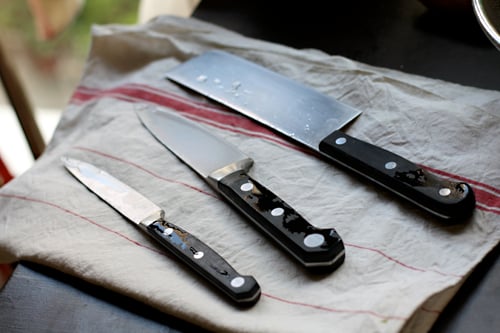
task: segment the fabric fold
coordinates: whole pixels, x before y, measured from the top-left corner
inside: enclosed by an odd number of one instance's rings
[[[0,191],[0,264],[23,259],[41,263],[145,302],[165,312],[212,330],[224,332],[329,332],[333,329],[343,332],[426,332],[466,277],[500,239],[500,177],[500,161],[494,149],[500,146],[500,92],[467,87],[368,65],[316,50],[300,50],[249,38],[199,20],[162,16],[141,26],[100,25],[93,28],[93,41],[83,76],[44,154],[29,171],[6,184]],[[477,195],[477,207],[471,219],[459,225],[446,225],[417,209],[256,123],[164,79],[166,70],[211,48],[224,50],[258,63],[311,86],[363,111],[346,132],[423,164],[431,172],[458,180],[470,181]],[[335,228],[346,244],[346,261],[333,273],[317,276],[307,272],[211,190],[208,185],[153,138],[141,124],[133,109],[136,103],[149,103],[178,112],[234,144],[257,162],[249,173],[296,209],[314,226]],[[262,287],[262,299],[251,309],[239,310],[70,176],[59,160],[64,154],[91,163],[119,178],[165,209],[166,218],[197,236],[225,257],[240,273],[253,275]]]

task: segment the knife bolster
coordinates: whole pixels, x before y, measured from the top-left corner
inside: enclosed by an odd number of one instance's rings
[[[228,165],[213,172],[209,175],[208,179],[210,183],[213,187],[217,188],[217,183],[221,180],[227,176],[236,172],[242,171],[246,172],[250,169],[253,164],[253,160],[250,158],[245,158],[240,160],[239,160]]]

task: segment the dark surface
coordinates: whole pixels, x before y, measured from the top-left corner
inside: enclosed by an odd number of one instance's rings
[[[486,256],[469,277],[438,318],[430,332],[433,333],[468,333],[472,332],[477,333],[489,333],[498,332],[500,325],[500,261],[498,260],[500,251],[500,246],[497,245],[495,249]]]
[[[81,280],[43,266],[24,262],[18,264],[12,276],[0,294],[0,332],[6,333],[37,332],[41,333],[72,332],[145,332],[171,333],[190,332],[207,332],[187,323],[158,311],[148,306],[121,295],[85,282]]]
[[[456,14],[429,11],[416,0],[363,0],[352,2],[309,2],[307,7],[303,2],[271,1],[254,0],[250,1],[203,1],[193,15],[198,18],[222,26],[249,36],[299,48],[316,48],[333,55],[340,55],[369,64],[481,88],[500,90],[500,54],[483,34],[472,13]],[[46,268],[22,264],[16,269],[14,275],[0,294],[0,332],[200,332],[200,330],[125,297],[96,287]],[[496,332],[500,326],[499,312],[500,278],[499,249],[498,245],[474,271],[441,315],[431,331],[435,333]]]
[[[332,55],[340,55],[372,65],[396,69],[405,72],[477,87],[496,90],[500,89],[500,53],[485,36],[472,12],[445,12],[428,10],[418,0],[392,0],[376,1],[370,0],[323,2],[315,1],[310,3],[283,1],[219,1],[204,1],[194,14],[195,17],[227,28],[247,36],[278,43],[297,48],[316,48]]]

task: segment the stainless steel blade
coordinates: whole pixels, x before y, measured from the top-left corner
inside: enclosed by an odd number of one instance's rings
[[[209,51],[199,56],[191,59],[167,72],[167,77],[176,82],[230,107],[316,150],[320,142],[333,131],[341,128],[359,115],[361,111],[344,104],[317,91],[243,59],[221,51]]]
[[[154,136],[179,158],[192,168],[204,178],[212,178],[217,181],[229,174],[235,171],[240,170],[248,171],[253,163],[252,159],[245,155],[235,147],[225,141],[210,133],[205,129],[177,114],[165,108],[160,109],[150,106],[144,106],[137,109],[137,113],[142,122]]]
[[[263,124],[268,126],[303,144],[385,188],[441,218],[451,220],[463,220],[471,215],[475,205],[475,197],[471,186],[463,182],[456,182],[430,174],[422,166],[383,148],[361,140],[342,132],[340,128],[359,115],[360,111],[339,102],[313,89],[244,59],[219,51],[209,51],[170,70],[167,74],[168,78],[197,92],[221,103]]]
[[[92,165],[73,158],[63,157],[62,160],[66,168],[81,182],[93,192],[133,222],[139,224],[147,225],[162,218],[164,214],[163,210],[148,199],[125,184],[104,171]]]

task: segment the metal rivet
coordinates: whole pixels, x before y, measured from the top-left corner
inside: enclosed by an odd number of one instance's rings
[[[447,188],[441,188],[439,191],[439,195],[443,196],[444,197],[445,197],[451,194],[451,189]]]
[[[325,239],[323,235],[317,233],[313,233],[306,236],[303,241],[306,246],[310,248],[318,247],[324,243]]]
[[[166,228],[165,230],[164,228],[163,234],[168,235],[172,234],[174,230],[171,228]]]
[[[204,255],[205,254],[201,251],[196,251],[198,252],[194,253],[193,257],[195,258],[193,259],[201,259]]]
[[[238,277],[240,276],[233,278],[230,283],[232,287],[237,288],[238,288],[244,285],[245,281],[246,280],[242,277]]]
[[[245,192],[251,191],[253,188],[253,184],[249,182],[242,184],[240,187],[241,190]]]
[[[344,137],[340,137],[336,139],[335,142],[338,145],[342,145],[346,143],[347,141],[348,140]]]
[[[271,215],[274,216],[279,216],[283,215],[284,211],[284,209],[280,207],[276,207],[278,208],[274,208],[271,212]]]
[[[397,163],[393,161],[389,161],[391,162],[387,162],[385,165],[385,169],[390,170],[395,169],[397,167]]]

